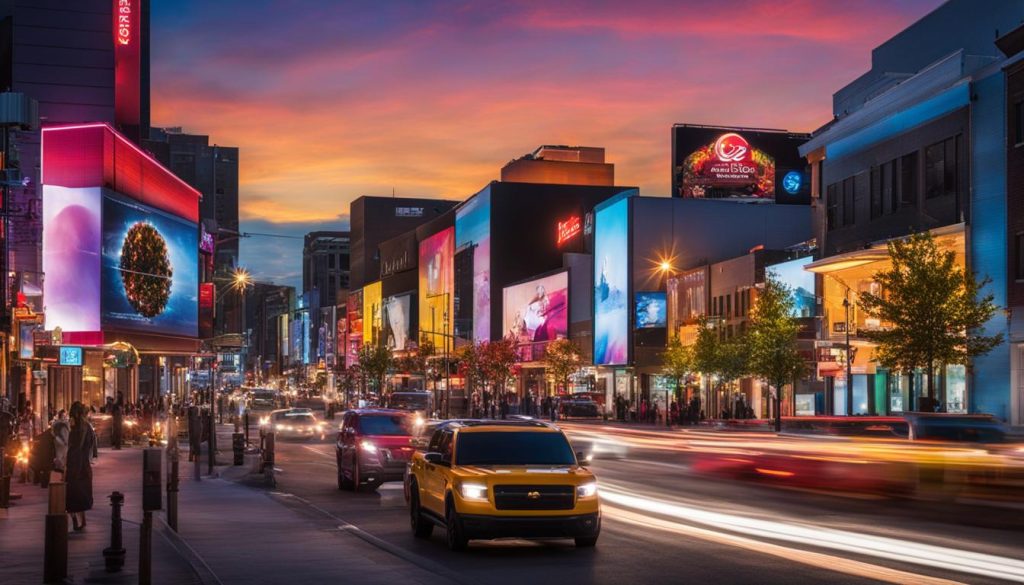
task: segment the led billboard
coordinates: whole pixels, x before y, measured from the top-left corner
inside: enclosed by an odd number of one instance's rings
[[[568,271],[561,272],[509,286],[503,289],[503,336],[511,338],[520,345],[566,338],[568,334]]]
[[[667,327],[667,306],[666,293],[661,291],[653,292],[640,292],[636,293],[635,311],[635,326],[639,329]]]
[[[418,286],[419,296],[419,328],[422,337],[426,338],[437,348],[443,347],[445,340],[453,331],[450,319],[452,315],[454,274],[453,270],[454,248],[454,227],[449,227],[421,241],[419,247]]]
[[[455,245],[457,250],[472,250],[472,314],[473,320],[472,335],[473,341],[485,341],[490,339],[490,258],[491,236],[490,228],[491,202],[490,191],[485,189],[470,200],[456,212],[455,229]]]
[[[359,290],[348,293],[346,304],[347,335],[348,339],[346,357],[345,359],[346,367],[350,367],[358,363],[358,354],[362,344],[363,336],[363,292],[360,288]]]
[[[411,309],[412,293],[390,296],[383,301],[383,313],[382,317],[383,325],[383,337],[386,347],[394,351],[401,351],[409,349],[409,344],[411,332]]]
[[[379,337],[382,325],[381,317],[382,303],[382,283],[378,281],[369,284],[363,287],[362,304],[363,314],[362,318],[363,344],[375,344],[379,341]]]
[[[803,268],[813,261],[813,257],[807,257],[789,261],[767,267],[767,270],[775,275],[777,279],[789,287],[792,294],[793,306],[792,317],[814,317],[816,304],[815,287],[815,274]]]
[[[625,365],[628,361],[629,323],[628,306],[629,251],[628,230],[628,198],[624,198],[597,210],[595,222],[594,317],[594,364],[599,365]]]
[[[101,263],[101,320],[104,328],[126,331],[138,331],[195,337],[198,331],[198,228],[195,224],[120,196],[106,195],[103,199],[103,233]]]
[[[45,274],[45,329],[52,330],[57,327],[69,332],[100,332],[100,254],[102,235],[102,196],[100,187],[71,188],[43,185],[43,270]]]

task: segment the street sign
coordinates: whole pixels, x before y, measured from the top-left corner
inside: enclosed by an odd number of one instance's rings
[[[83,366],[83,347],[67,346],[61,346],[59,353],[59,365],[64,366]]]

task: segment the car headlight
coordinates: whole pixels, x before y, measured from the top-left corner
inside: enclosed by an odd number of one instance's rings
[[[285,429],[285,425],[281,424],[276,424],[275,426],[275,430],[280,431],[286,430]]]
[[[367,440],[363,440],[360,444],[361,449],[364,451],[375,454],[377,453],[377,448],[372,442]]]
[[[594,497],[597,493],[597,482],[590,482],[582,485],[578,485],[576,489],[577,497],[580,498],[585,498]]]
[[[468,483],[463,483],[460,488],[461,494],[464,499],[471,500],[487,500],[487,486],[482,484]]]

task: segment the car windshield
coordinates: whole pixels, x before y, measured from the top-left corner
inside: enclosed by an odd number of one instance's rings
[[[365,435],[388,436],[393,436],[412,435],[409,423],[409,417],[402,415],[361,415],[359,421],[360,432]]]
[[[576,461],[569,442],[560,432],[470,432],[459,434],[456,449],[457,465],[528,465],[561,466],[575,465]]]
[[[315,417],[309,413],[288,413],[283,417],[286,422],[301,424],[312,424],[316,422]]]

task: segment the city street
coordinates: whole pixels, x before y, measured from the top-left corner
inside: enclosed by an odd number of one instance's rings
[[[938,502],[932,503],[854,494],[830,494],[714,479],[692,473],[689,458],[677,452],[654,449],[631,449],[624,459],[597,459],[592,466],[601,484],[603,511],[602,537],[596,550],[577,550],[569,541],[531,542],[512,540],[474,543],[467,552],[453,553],[446,549],[441,530],[430,541],[419,541],[410,534],[402,487],[399,483],[384,484],[376,494],[337,491],[333,443],[278,442],[276,461],[278,484],[273,496],[286,505],[304,511],[327,527],[342,525],[396,556],[396,562],[409,562],[462,583],[557,583],[585,581],[597,583],[709,581],[775,583],[993,583],[1005,580],[1024,582],[1024,551],[1016,545],[1022,508],[991,508]],[[569,425],[578,444],[601,433],[592,425]],[[693,433],[701,441],[715,440],[715,433]]]

